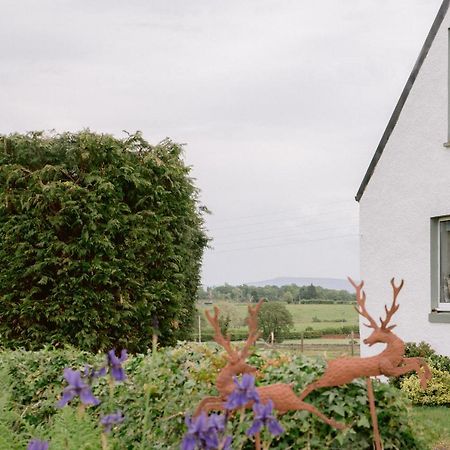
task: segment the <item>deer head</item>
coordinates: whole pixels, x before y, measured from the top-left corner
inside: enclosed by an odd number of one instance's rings
[[[392,332],[396,325],[389,325],[392,317],[400,306],[396,303],[397,297],[404,284],[403,279],[397,287],[393,277],[390,282],[393,289],[393,300],[390,309],[385,304],[385,310],[386,316],[384,320],[380,317],[380,325],[373,319],[371,315],[367,312],[365,304],[366,300],[366,293],[362,290],[364,283],[362,280],[360,284],[356,284],[349,276],[348,281],[352,284],[356,291],[356,297],[357,305],[355,308],[358,313],[369,321],[369,324],[363,324],[367,327],[373,329],[373,331],[368,338],[364,339],[363,343],[371,346],[376,343],[386,343],[392,340],[393,333]]]
[[[253,367],[246,363],[246,359],[252,346],[257,340],[260,335],[258,328],[257,316],[263,300],[260,300],[257,305],[253,307],[249,304],[248,309],[249,314],[246,320],[248,325],[249,333],[246,341],[243,347],[239,350],[231,345],[229,336],[224,337],[221,331],[219,323],[219,308],[214,306],[214,317],[207,311],[205,311],[207,319],[215,331],[214,338],[215,342],[224,348],[227,354],[227,358],[228,362],[227,366],[234,374],[252,373],[256,372],[256,368]]]

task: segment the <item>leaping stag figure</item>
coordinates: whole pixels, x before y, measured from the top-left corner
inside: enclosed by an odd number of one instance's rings
[[[203,412],[207,413],[212,410],[223,410],[225,402],[234,389],[233,377],[246,373],[254,373],[258,370],[245,362],[250,350],[259,337],[257,315],[262,304],[262,300],[254,307],[248,306],[249,315],[247,321],[249,331],[247,340],[240,351],[232,346],[229,337],[224,337],[221,331],[219,323],[219,309],[215,307],[215,312],[213,317],[207,310],[205,315],[215,331],[214,338],[215,342],[224,348],[227,354],[228,363],[219,373],[216,380],[216,387],[219,392],[219,396],[206,397],[200,402],[195,411],[194,416],[196,416]],[[272,400],[275,410],[282,414],[289,411],[300,410],[305,410],[317,416],[323,421],[333,427],[340,429],[344,429],[345,425],[327,417],[311,404],[302,401],[295,393],[290,384],[279,383],[270,385],[257,387],[256,390],[262,403],[266,403],[269,399]],[[244,407],[248,408],[252,406],[252,402],[250,402]]]
[[[371,346],[376,343],[383,343],[387,346],[380,354],[370,357],[361,358],[347,357],[339,358],[328,362],[327,368],[321,378],[308,385],[300,395],[301,400],[318,388],[345,385],[356,378],[367,377],[368,394],[373,424],[376,448],[381,450],[381,442],[377,422],[372,386],[370,377],[382,375],[392,377],[397,377],[410,372],[415,371],[420,379],[421,386],[425,389],[428,381],[431,377],[431,371],[423,359],[418,357],[404,358],[405,344],[397,335],[392,332],[396,325],[389,325],[393,315],[398,311],[397,297],[404,284],[403,279],[398,287],[392,278],[391,282],[393,293],[393,300],[390,308],[385,307],[385,319],[380,318],[380,326],[366,310],[366,295],[363,290],[364,282],[356,283],[351,278],[347,278],[356,290],[357,311],[361,316],[368,320],[369,324],[364,325],[374,330],[368,338],[364,339],[363,343]]]

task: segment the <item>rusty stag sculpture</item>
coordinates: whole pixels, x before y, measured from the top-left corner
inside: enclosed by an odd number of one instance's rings
[[[385,305],[385,319],[380,318],[380,326],[366,310],[366,295],[363,290],[364,282],[356,284],[351,278],[347,278],[356,290],[357,312],[369,322],[366,326],[373,330],[369,337],[363,340],[364,344],[371,346],[376,343],[383,343],[387,346],[380,354],[370,357],[361,358],[353,357],[344,357],[329,361],[325,372],[319,379],[308,385],[300,395],[301,400],[318,388],[344,385],[357,378],[367,377],[369,403],[372,416],[376,448],[381,450],[381,443],[376,416],[373,391],[370,377],[382,375],[392,377],[397,377],[410,372],[415,371],[419,377],[422,388],[426,388],[427,383],[431,376],[431,372],[428,366],[422,358],[404,358],[405,344],[397,335],[392,332],[396,325],[389,325],[393,315],[398,311],[397,297],[404,284],[402,280],[399,286],[395,285],[394,278],[390,281],[393,289],[393,299],[390,309]]]
[[[214,341],[224,348],[227,354],[228,363],[219,373],[216,380],[216,386],[220,396],[212,396],[204,398],[197,407],[194,414],[196,416],[203,412],[207,413],[212,410],[223,410],[225,402],[234,389],[233,378],[238,375],[246,373],[255,373],[258,369],[246,363],[250,348],[254,345],[259,336],[257,316],[262,303],[262,299],[255,307],[248,306],[249,315],[247,321],[249,331],[247,340],[240,351],[235,348],[231,345],[229,337],[224,337],[220,329],[219,320],[219,309],[215,307],[215,313],[212,317],[207,310],[205,315],[215,331]],[[327,417],[312,405],[301,400],[295,393],[290,384],[279,383],[270,385],[257,387],[256,389],[262,403],[266,403],[269,399],[272,400],[275,410],[282,414],[290,411],[301,410],[305,410],[317,416],[326,423],[333,427],[340,429],[345,428],[345,425]],[[246,406],[247,408],[253,406],[251,401]]]

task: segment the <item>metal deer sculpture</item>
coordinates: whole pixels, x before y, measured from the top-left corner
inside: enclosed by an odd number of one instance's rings
[[[261,301],[254,307],[248,306],[249,315],[247,321],[249,332],[247,340],[240,351],[235,348],[231,345],[229,337],[224,337],[220,329],[219,320],[219,309],[215,307],[215,313],[212,317],[207,310],[205,315],[215,331],[214,340],[226,350],[227,354],[228,363],[219,373],[216,380],[216,386],[220,396],[207,397],[202,400],[195,410],[194,416],[198,416],[202,411],[207,413],[212,410],[223,410],[227,398],[235,388],[233,381],[233,377],[245,373],[255,373],[258,369],[246,363],[246,359],[249,355],[249,351],[259,337],[257,317],[262,301]],[[300,410],[305,410],[314,414],[326,423],[333,427],[340,429],[345,428],[345,425],[327,417],[311,404],[302,401],[296,394],[290,384],[279,383],[270,385],[257,387],[256,389],[262,403],[266,403],[269,399],[272,400],[275,410],[282,414],[289,411]],[[252,407],[251,402],[245,407]]]
[[[356,284],[351,278],[347,278],[356,290],[357,311],[361,316],[368,320],[369,324],[364,324],[369,328],[374,329],[368,338],[364,339],[363,343],[371,346],[376,343],[383,343],[387,346],[380,354],[370,357],[361,358],[349,357],[339,358],[328,362],[327,368],[321,378],[308,385],[300,395],[301,400],[318,388],[345,385],[356,378],[367,377],[369,402],[372,416],[374,431],[374,436],[377,450],[381,449],[381,445],[376,416],[372,386],[370,377],[382,375],[396,377],[410,372],[415,371],[420,379],[421,386],[425,389],[432,372],[422,358],[404,358],[405,345],[403,341],[392,332],[396,325],[389,325],[393,315],[398,311],[397,297],[404,284],[402,280],[399,286],[395,285],[394,278],[390,281],[393,289],[393,300],[390,308],[385,307],[385,319],[380,318],[380,326],[366,310],[366,295],[363,290],[364,282]]]

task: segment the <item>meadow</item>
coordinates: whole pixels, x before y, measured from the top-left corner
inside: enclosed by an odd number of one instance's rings
[[[315,330],[319,330],[332,327],[338,329],[341,325],[350,326],[358,326],[358,315],[353,305],[349,304],[287,304],[286,307],[292,315],[294,322],[294,326],[293,330],[301,332],[309,327]],[[240,324],[238,329],[244,331],[246,328],[244,324],[244,320],[247,314],[247,303],[229,303],[236,311]],[[205,309],[212,310],[214,305],[199,304],[198,309],[203,313]]]

